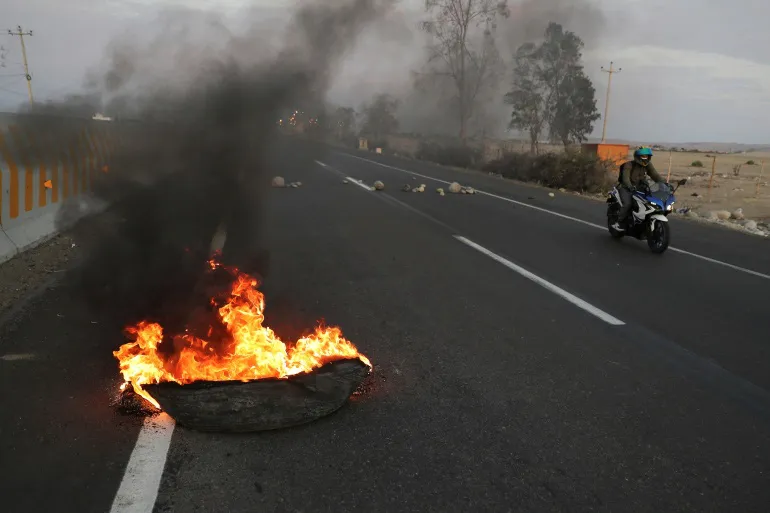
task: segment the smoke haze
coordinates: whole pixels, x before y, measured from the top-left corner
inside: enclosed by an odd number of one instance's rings
[[[498,20],[496,43],[502,60],[501,81],[482,97],[477,114],[469,123],[469,136],[502,137],[510,117],[510,110],[503,102],[503,97],[510,87],[512,76],[512,56],[522,43],[542,40],[545,30],[550,22],[559,23],[582,38],[588,50],[601,44],[601,36],[606,20],[601,9],[589,0],[509,0],[510,18]],[[415,31],[414,41],[421,50],[418,54],[406,52],[413,64],[409,69],[391,73],[391,77],[402,77],[402,82],[391,90],[392,94],[404,100],[399,115],[402,129],[406,132],[457,136],[458,119],[451,99],[457,94],[454,85],[446,80],[435,82],[433,86],[423,90],[414,89],[409,71],[421,72],[427,57],[424,47],[428,40],[425,35]],[[427,19],[430,15],[420,10],[413,10],[408,13],[411,18],[406,24],[415,28],[419,21]]]
[[[274,129],[280,112],[301,102],[325,97],[333,72],[354,44],[362,29],[390,11],[391,0],[327,0],[307,4],[295,11],[283,26],[267,26],[256,18],[238,35],[228,30],[216,13],[179,8],[165,13],[158,19],[156,36],[142,40],[127,34],[111,42],[102,71],[89,74],[86,107],[83,98],[34,107],[35,114],[53,114],[88,110],[97,102],[117,118],[123,144],[112,157],[111,170],[94,181],[94,196],[116,206],[96,221],[83,224],[74,234],[87,259],[75,274],[85,301],[103,319],[124,325],[144,319],[160,322],[171,332],[180,332],[195,307],[207,302],[198,289],[213,236],[222,221],[227,224],[227,238],[222,257],[225,263],[264,277],[269,272],[269,248],[265,247],[264,198],[283,138]],[[64,208],[60,222],[66,222],[71,210]]]

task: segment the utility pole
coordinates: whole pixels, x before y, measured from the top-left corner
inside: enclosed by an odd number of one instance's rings
[[[33,32],[32,31],[24,32],[21,26],[19,25],[16,32],[12,30],[8,29],[8,34],[14,36],[18,36],[20,40],[21,44],[23,63],[25,71],[25,77],[27,82],[28,92],[30,104],[34,104],[34,100],[32,91],[31,82],[32,78],[30,74],[29,69],[24,38],[25,35],[32,36]]]
[[[613,66],[614,62],[611,62],[608,70],[602,66],[601,69],[604,72],[608,73],[608,83],[605,104],[603,125],[603,129],[601,142],[604,143],[606,138],[607,117],[609,110],[609,105],[611,86],[612,76],[614,73],[618,73],[622,71],[622,68],[614,69]]]

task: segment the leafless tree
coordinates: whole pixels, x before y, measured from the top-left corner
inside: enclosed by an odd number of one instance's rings
[[[506,0],[425,0],[425,9],[433,18],[423,22],[422,27],[433,39],[429,47],[428,67],[427,76],[439,79],[443,78],[451,81],[455,94],[460,139],[464,141],[467,136],[468,121],[474,115],[480,95],[487,88],[494,87],[502,76],[502,62],[495,43],[494,34],[497,18],[510,16]]]

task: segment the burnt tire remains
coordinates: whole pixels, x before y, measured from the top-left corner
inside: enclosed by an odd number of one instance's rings
[[[341,408],[352,394],[369,375],[371,368],[357,358],[331,362],[311,372],[296,375],[286,379],[265,379],[246,382],[236,381],[206,381],[182,385],[170,382],[143,386],[143,388],[155,398],[163,409],[180,425],[194,430],[210,432],[253,432],[284,428],[308,423],[330,414]]]

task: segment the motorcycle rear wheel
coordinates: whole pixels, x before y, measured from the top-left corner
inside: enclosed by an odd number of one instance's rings
[[[619,231],[614,229],[613,226],[618,220],[618,216],[617,214],[618,208],[615,204],[608,207],[607,216],[607,224],[608,230],[610,234],[613,238],[618,239],[625,237],[625,232]]]

